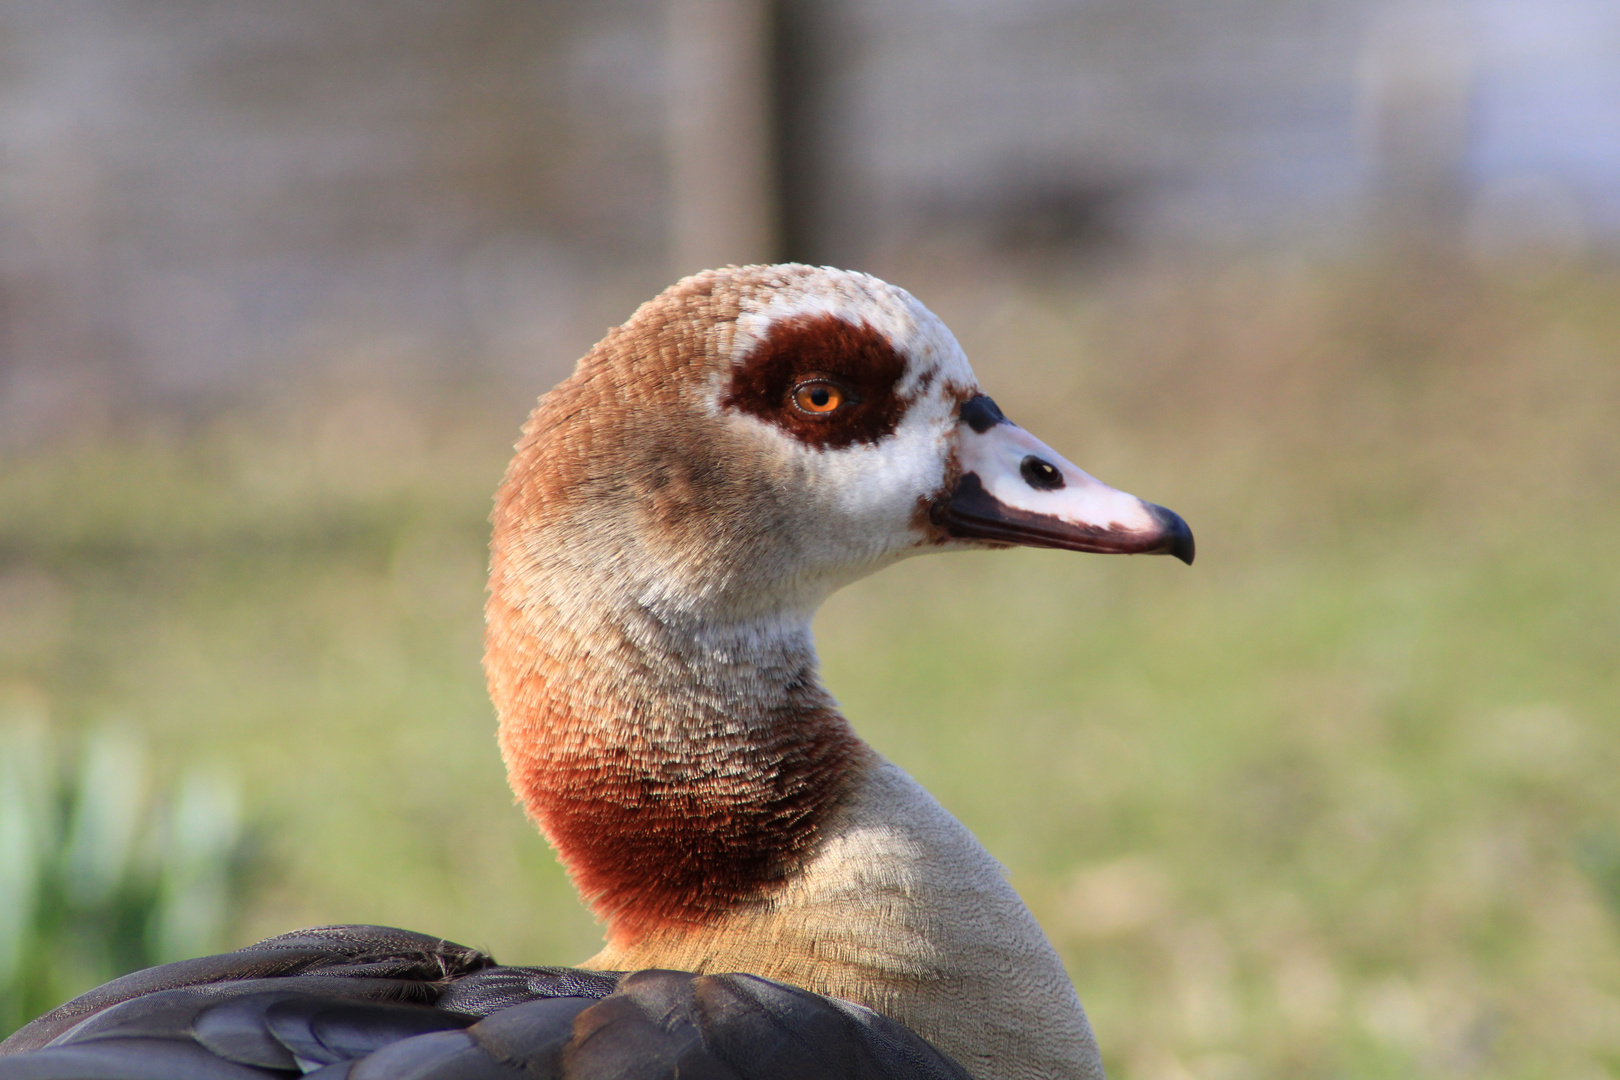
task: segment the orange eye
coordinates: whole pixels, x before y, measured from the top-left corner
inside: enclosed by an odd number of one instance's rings
[[[793,401],[803,411],[814,414],[826,414],[838,408],[846,400],[842,390],[834,384],[824,381],[811,381],[795,387]]]

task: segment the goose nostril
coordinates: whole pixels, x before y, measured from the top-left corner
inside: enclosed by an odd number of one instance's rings
[[[1050,463],[1034,455],[1025,456],[1020,465],[1020,474],[1029,486],[1037,490],[1049,491],[1064,488],[1065,481],[1061,471]]]

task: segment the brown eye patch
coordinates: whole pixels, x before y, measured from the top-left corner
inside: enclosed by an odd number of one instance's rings
[[[893,432],[908,404],[896,390],[907,365],[886,336],[864,323],[853,324],[834,315],[826,314],[783,320],[772,325],[766,337],[735,368],[721,404],[776,425],[813,448],[838,449],[857,443],[873,443]],[[823,401],[813,390],[831,388],[827,400],[838,399],[835,408],[817,407]]]

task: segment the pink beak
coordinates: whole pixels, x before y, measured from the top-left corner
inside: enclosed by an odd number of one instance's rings
[[[934,507],[933,519],[953,537],[1009,544],[1101,553],[1138,554],[1170,554],[1191,565],[1195,552],[1194,537],[1184,520],[1172,511],[1104,485],[1005,418],[990,397],[979,395],[961,405],[957,455],[962,472],[951,496]]]

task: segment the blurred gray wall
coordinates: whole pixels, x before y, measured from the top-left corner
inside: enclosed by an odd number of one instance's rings
[[[923,0],[276,0],[6,0],[0,7],[0,424],[13,439],[94,402],[208,402],[348,362],[391,372],[478,369],[539,386],[687,263],[786,255],[884,270],[912,251],[942,242],[966,263],[1042,253],[1095,265],[1145,249],[1353,251],[1369,243],[1415,242],[1487,253],[1546,246],[1568,255],[1611,245],[1620,231],[1620,4],[1603,0]],[[750,207],[724,231],[727,205]]]

